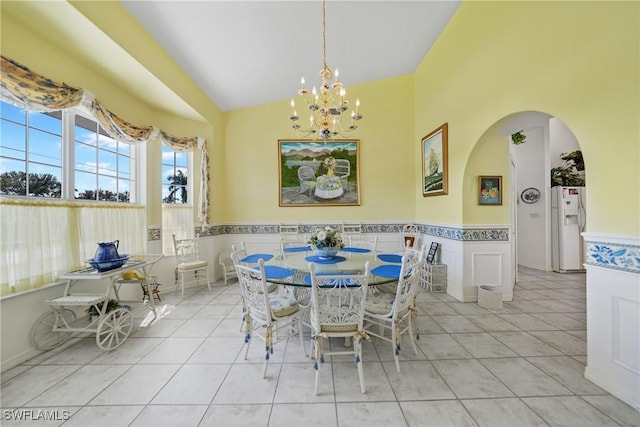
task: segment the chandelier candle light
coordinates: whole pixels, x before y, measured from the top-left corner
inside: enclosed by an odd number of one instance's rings
[[[299,122],[300,118],[296,112],[294,98],[291,99],[291,114],[289,118],[292,123],[292,127],[299,136],[307,136],[313,134],[317,134],[319,138],[326,140],[333,138],[339,135],[346,136],[357,128],[357,122],[364,117],[359,112],[360,100],[356,100],[355,107],[350,113],[351,118],[349,126],[345,128],[342,124],[343,114],[349,109],[349,102],[346,98],[346,91],[339,79],[339,72],[337,67],[333,73],[327,65],[326,56],[326,0],[322,1],[322,12],[323,68],[320,72],[322,79],[319,93],[314,85],[310,93],[306,88],[304,76],[301,80],[301,87],[297,94],[302,96],[309,109],[309,127],[304,129]]]

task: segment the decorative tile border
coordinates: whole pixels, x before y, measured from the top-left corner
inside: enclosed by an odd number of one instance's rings
[[[147,241],[156,241],[161,240],[161,229],[159,228],[148,228],[147,231]]]
[[[500,227],[482,228],[468,228],[450,227],[422,224],[417,224],[420,232],[424,234],[453,240],[464,241],[509,241],[509,228]],[[248,225],[214,225],[203,227],[197,227],[196,232],[203,236],[214,236],[230,234],[280,234],[280,226],[275,224],[271,225]],[[361,229],[362,233],[401,233],[404,223],[382,223],[378,224],[362,224]],[[310,223],[308,224],[299,224],[300,233],[311,233],[314,229],[323,227],[328,225],[332,227],[341,228],[342,223],[334,224],[328,223],[316,224]]]
[[[586,264],[601,267],[633,273],[640,274],[640,245],[637,245],[596,241],[585,241],[586,249]]]

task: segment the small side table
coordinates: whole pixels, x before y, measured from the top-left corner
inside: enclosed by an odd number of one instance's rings
[[[434,264],[424,263],[423,266],[420,283],[423,288],[430,292],[446,292],[447,286],[447,264]]]

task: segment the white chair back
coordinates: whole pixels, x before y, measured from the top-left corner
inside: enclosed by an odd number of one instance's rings
[[[252,268],[248,266],[240,264],[236,264],[236,270],[239,282],[241,286],[241,291],[246,308],[254,320],[265,324],[270,323],[273,319],[270,306],[268,292],[263,291],[268,288],[265,280],[264,271],[264,264],[260,259],[258,269]]]
[[[401,236],[402,234],[402,251],[405,251],[407,247],[414,249],[419,247],[419,242],[420,236],[418,228],[415,224],[407,224],[403,226]]]
[[[355,248],[359,248],[368,249],[372,251],[374,255],[377,253],[377,249],[378,237],[376,236],[369,240],[362,239],[358,238],[354,238],[354,236],[349,236],[349,246]]]
[[[364,273],[356,275],[327,275],[320,273],[316,274],[316,263],[310,263],[309,268],[312,286],[311,299],[310,322],[312,330],[312,342],[315,348],[315,393],[318,394],[319,376],[320,371],[318,363],[324,361],[324,354],[333,355],[353,355],[357,366],[361,392],[366,393],[362,363],[362,347],[361,342],[366,336],[363,325],[364,321],[365,307],[368,290],[369,262],[366,262]],[[332,337],[352,337],[353,350],[332,350],[326,353],[323,349],[323,340]]]
[[[415,296],[419,283],[424,255],[425,247],[423,246],[419,251],[414,249],[407,248],[403,256],[402,261],[398,284],[397,284],[392,316],[396,319],[403,315],[413,306]]]
[[[175,233],[173,235],[174,249],[176,257],[179,263],[186,263],[200,260],[199,251],[199,234],[196,234],[196,238],[182,239],[176,239]]]

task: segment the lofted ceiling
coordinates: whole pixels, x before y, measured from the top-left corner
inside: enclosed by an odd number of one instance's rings
[[[322,67],[322,0],[232,1],[208,0],[193,1],[183,0],[121,0],[120,4],[223,112],[288,99],[298,92],[301,76],[305,77],[309,88],[320,83],[319,71]],[[409,74],[414,72],[460,5],[460,0],[415,0],[407,1],[385,0],[328,0],[326,7],[327,66],[340,69],[340,77],[348,92],[351,85]],[[81,1],[1,1],[2,12],[10,15],[23,25],[81,60],[87,65],[149,104],[183,117],[201,119],[198,113],[152,70],[129,53],[125,41],[110,39],[109,32],[119,38],[117,21],[108,23],[109,13],[117,3],[95,1],[96,9]],[[136,47],[147,41],[135,40]],[[148,46],[147,53],[158,47]]]
[[[286,99],[296,94],[301,76],[305,77],[308,87],[320,84],[319,72],[322,67],[322,2],[318,0],[288,1],[124,1],[120,2],[223,112]],[[348,91],[351,85],[413,73],[459,6],[460,1],[372,1],[362,0],[338,1],[328,0],[326,7],[327,66],[340,69],[340,76]]]

